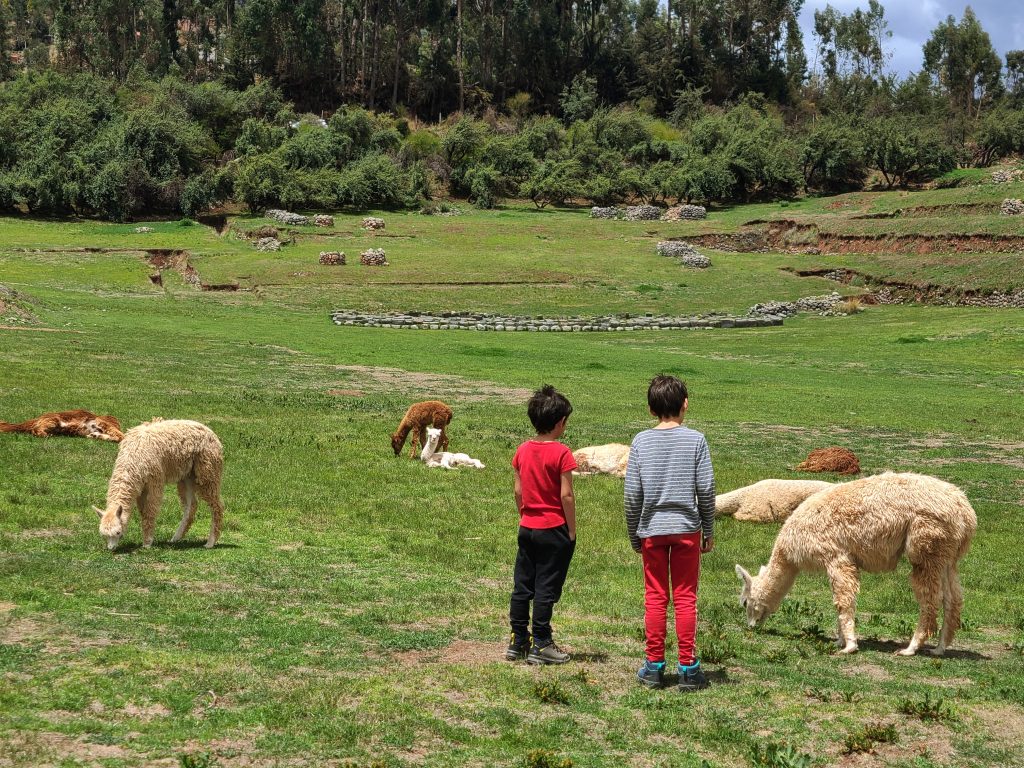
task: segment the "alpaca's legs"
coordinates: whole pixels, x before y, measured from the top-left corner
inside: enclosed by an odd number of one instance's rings
[[[833,601],[837,610],[838,620],[837,645],[840,649],[839,653],[847,654],[856,652],[858,648],[855,631],[856,600],[859,589],[859,574],[856,565],[848,559],[841,559],[827,565],[827,570],[833,594]]]
[[[178,542],[185,536],[193,523],[197,506],[197,502],[194,482],[191,477],[181,480],[178,484],[178,493],[182,506],[183,516],[179,525],[171,540],[173,542]]]
[[[942,597],[942,580],[941,571],[931,567],[914,564],[910,574],[910,580],[912,589],[920,607],[918,625],[907,647],[897,652],[898,655],[914,655],[924,640],[936,631],[937,625],[937,615],[940,601]]]
[[[197,485],[197,491],[200,498],[210,507],[212,515],[210,533],[205,546],[207,548],[213,548],[219,538],[221,532],[223,513],[223,506],[220,497],[219,484]]]
[[[152,546],[155,533],[156,518],[161,505],[163,494],[163,488],[160,484],[146,487],[140,496],[139,501],[140,513],[143,536],[143,546],[147,548]]]
[[[416,458],[419,450],[427,444],[426,425],[422,425],[413,430],[412,429],[411,447],[410,457]]]
[[[943,620],[942,629],[938,644],[932,653],[937,656],[943,655],[948,645],[952,643],[953,638],[961,623],[961,615],[963,603],[963,597],[956,563],[952,563],[946,570],[943,576]]]

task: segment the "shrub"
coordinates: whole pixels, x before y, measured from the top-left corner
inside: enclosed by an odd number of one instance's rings
[[[893,743],[899,738],[895,726],[891,724],[875,723],[870,723],[855,731],[850,733],[845,737],[842,750],[844,754],[851,754],[871,751],[877,743]]]
[[[582,167],[577,160],[562,160],[538,165],[529,179],[520,186],[520,194],[530,198],[539,209],[549,204],[561,205],[582,193]]]
[[[824,120],[815,125],[804,141],[801,151],[801,160],[805,187],[836,191],[858,187],[862,185],[867,172],[864,150],[859,134],[850,126],[843,125],[833,120]]]
[[[235,198],[242,202],[254,213],[280,204],[285,175],[285,168],[280,158],[275,155],[260,155],[241,165],[234,181]]]
[[[286,133],[284,129],[258,119],[251,118],[244,121],[234,146],[237,154],[242,157],[269,152],[280,146],[286,140]]]
[[[922,720],[943,721],[951,722],[956,720],[956,716],[952,707],[941,696],[931,699],[931,693],[927,692],[922,700],[903,699],[897,709],[905,715],[917,717]]]
[[[535,684],[533,689],[534,695],[542,702],[548,704],[555,704],[564,705],[570,703],[570,697],[568,693],[558,682],[554,681],[546,682],[542,681]]]
[[[469,198],[477,207],[487,209],[493,208],[499,201],[504,183],[504,179],[498,170],[491,166],[481,166],[471,170],[466,178],[469,188]]]
[[[768,743],[763,745],[755,744],[751,746],[750,752],[752,764],[759,768],[810,768],[814,763],[814,759],[811,755],[799,752],[795,747],[785,744]]]
[[[209,208],[217,202],[216,191],[216,177],[211,171],[207,171],[200,175],[193,177],[185,182],[180,198],[179,207],[182,213],[188,216],[193,216]]]

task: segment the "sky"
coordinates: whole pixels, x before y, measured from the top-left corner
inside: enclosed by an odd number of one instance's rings
[[[963,0],[881,0],[892,36],[888,41],[887,51],[892,54],[888,69],[902,76],[921,69],[923,56],[922,47],[935,27],[951,14],[959,21],[967,4],[972,7],[982,26],[989,35],[997,52],[1005,63],[1006,51],[1024,49],[1024,0],[978,0],[968,3]],[[809,63],[814,61],[813,12],[829,4],[843,13],[849,13],[858,7],[867,10],[868,0],[806,0],[801,13],[801,21]]]

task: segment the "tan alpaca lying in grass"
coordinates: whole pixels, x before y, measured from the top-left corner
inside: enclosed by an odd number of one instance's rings
[[[604,473],[624,478],[626,473],[630,449],[630,445],[612,444],[585,447],[573,452],[573,456],[578,466],[575,474],[587,474]]]
[[[468,466],[480,469],[486,468],[484,464],[478,460],[472,458],[464,453],[453,453],[445,451],[440,452],[436,450],[441,437],[442,430],[440,428],[426,427],[427,440],[419,457],[430,467],[442,467],[446,469],[453,469],[459,466]]]
[[[854,621],[860,571],[875,572],[893,571],[902,555],[911,562],[910,584],[920,607],[918,625],[907,647],[897,653],[912,656],[928,636],[937,632],[937,612],[941,603],[944,615],[942,632],[933,654],[942,655],[959,627],[963,601],[957,565],[968,549],[977,526],[977,517],[964,493],[955,486],[932,477],[907,473],[887,473],[833,486],[810,497],[793,512],[778,534],[769,563],[754,578],[738,564],[735,569],[743,584],[740,599],[751,627],[759,625],[776,610],[801,570],[825,570],[828,574],[838,615],[838,645],[842,654],[857,651]]]
[[[212,548],[220,536],[223,508],[220,497],[220,488],[223,464],[223,447],[214,432],[204,425],[195,421],[158,419],[130,429],[121,441],[108,487],[106,509],[93,508],[100,516],[99,529],[111,550],[116,548],[128,523],[133,506],[137,503],[140,510],[143,535],[143,546],[148,547],[153,543],[156,516],[160,508],[165,485],[176,482],[184,516],[171,541],[176,543],[186,534],[194,519],[198,496],[210,506],[212,513],[211,530],[205,547]]]
[[[766,479],[721,495],[716,496],[716,517],[731,516],[740,521],[763,522],[783,522],[804,501],[812,495],[827,488],[831,488],[833,484],[823,481]]]

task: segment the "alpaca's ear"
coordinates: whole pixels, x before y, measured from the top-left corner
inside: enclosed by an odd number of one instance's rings
[[[102,518],[105,512],[101,509],[93,505],[92,508],[97,514],[99,518],[103,519]]]
[[[759,578],[762,577],[766,570],[766,565],[761,565],[759,571]]]
[[[735,568],[737,576],[748,586],[752,583],[752,577],[741,565],[737,564]]]
[[[118,518],[123,520],[126,515],[126,509],[121,505],[119,505],[116,514]]]

